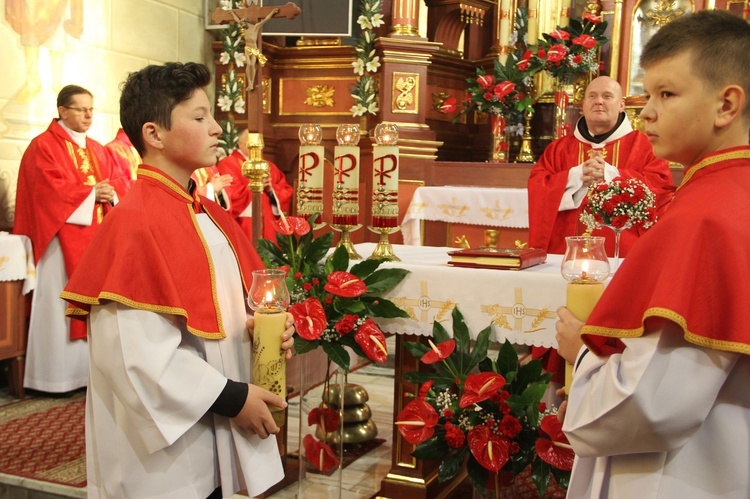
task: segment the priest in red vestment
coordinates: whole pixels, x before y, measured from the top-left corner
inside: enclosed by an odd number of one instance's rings
[[[32,301],[24,386],[47,392],[66,392],[87,385],[88,372],[84,326],[78,323],[69,325],[64,316],[65,305],[58,298],[68,278],[77,266],[83,252],[105,216],[117,200],[115,188],[122,189],[123,185],[108,153],[103,146],[86,135],[93,119],[93,96],[87,89],[69,84],[61,90],[57,99],[59,117],[51,122],[47,130],[32,140],[22,157],[18,180],[14,232],[31,238],[37,269],[38,282]]]
[[[673,195],[674,188],[668,162],[656,158],[645,134],[633,129],[625,114],[621,87],[617,81],[605,75],[593,80],[587,87],[582,107],[583,117],[578,121],[573,135],[560,138],[549,145],[531,172],[528,183],[529,213],[529,242],[531,246],[545,249],[549,253],[564,254],[566,249],[565,236],[582,235],[586,228],[579,220],[588,186],[600,180],[610,181],[618,176],[635,177],[644,182],[656,195],[657,216],[661,214]],[[534,358],[541,357],[545,368],[554,374],[553,381],[562,384],[564,377],[564,362],[553,350],[535,346],[533,353]],[[620,256],[625,256],[639,236],[639,229],[631,228],[621,233]],[[594,235],[606,237],[605,246],[609,255],[614,256],[614,232],[606,227],[594,231]]]
[[[120,128],[117,133],[115,138],[105,146],[112,154],[116,166],[126,186],[128,190],[137,178],[137,170],[141,162],[141,158],[122,128]]]
[[[581,235],[585,227],[579,223],[579,217],[589,185],[600,180],[610,181],[618,176],[639,178],[654,192],[657,202],[657,216],[661,213],[673,194],[674,188],[668,162],[655,157],[647,138],[644,134],[633,129],[625,114],[621,88],[618,82],[606,75],[593,80],[587,87],[582,108],[583,116],[576,125],[573,135],[560,138],[549,145],[531,172],[528,184],[529,210],[529,242],[531,246],[545,249],[548,253],[565,254],[565,236]],[[628,229],[621,234],[620,256],[626,256],[639,234],[636,229]],[[606,249],[611,257],[614,253],[614,232],[607,228],[594,231],[594,235],[606,237]]]
[[[242,165],[248,158],[249,153],[247,145],[248,129],[240,131],[239,140],[239,148],[218,163],[217,168],[220,175],[231,175],[233,179],[232,183],[225,188],[227,195],[228,210],[239,223],[248,237],[252,237],[252,223],[251,214],[252,193],[249,188],[247,179],[243,177],[241,169]],[[270,171],[270,176],[264,179],[264,191],[262,197],[261,211],[263,219],[263,237],[275,241],[275,231],[271,223],[279,217],[281,212],[290,213],[293,188],[286,180],[284,173],[273,163],[269,161]]]

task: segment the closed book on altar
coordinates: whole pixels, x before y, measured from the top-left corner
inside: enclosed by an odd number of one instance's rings
[[[545,262],[547,254],[544,250],[536,248],[513,249],[509,248],[480,248],[472,249],[465,249],[447,252],[451,259],[448,263],[450,265],[463,267],[504,269],[521,270]]]

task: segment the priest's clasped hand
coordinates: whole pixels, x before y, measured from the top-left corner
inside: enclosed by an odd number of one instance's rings
[[[94,185],[96,203],[109,203],[114,201],[115,195],[115,191],[113,187],[109,184],[109,179],[106,179]]]
[[[581,178],[583,185],[587,187],[596,182],[604,180],[605,161],[597,152],[594,156],[587,160],[582,165],[582,174]]]

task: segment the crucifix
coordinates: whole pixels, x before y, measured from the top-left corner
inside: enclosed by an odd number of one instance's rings
[[[255,246],[261,237],[263,220],[261,209],[264,186],[263,179],[270,174],[270,165],[262,159],[263,139],[263,88],[258,80],[262,80],[262,68],[267,60],[262,53],[261,26],[273,18],[282,18],[293,19],[302,12],[296,4],[289,2],[282,6],[270,7],[262,7],[250,4],[258,1],[245,0],[245,7],[231,10],[216,8],[210,17],[215,24],[236,23],[240,28],[245,41],[246,71],[246,109],[248,120],[248,143],[249,159],[242,164],[242,174],[249,179],[249,187],[252,193],[251,211],[252,225],[252,242]]]

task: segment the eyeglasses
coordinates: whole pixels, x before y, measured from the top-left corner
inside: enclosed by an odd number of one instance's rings
[[[72,110],[84,114],[88,112],[88,113],[92,113],[94,112],[94,108],[92,107],[88,108],[84,107],[75,107],[63,106],[64,108]]]

